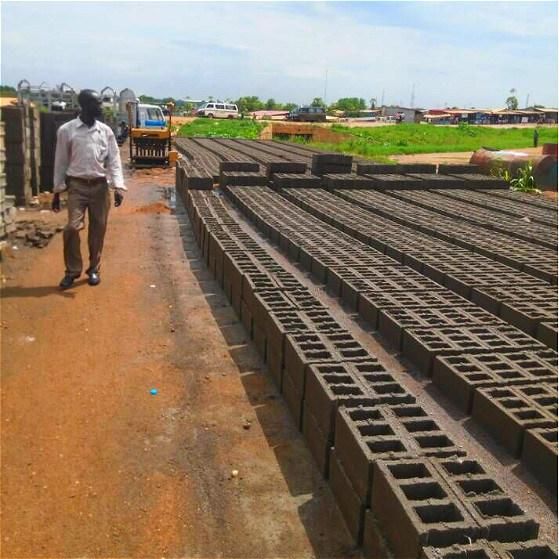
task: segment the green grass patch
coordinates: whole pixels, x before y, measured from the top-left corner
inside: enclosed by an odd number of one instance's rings
[[[482,126],[461,125],[454,127],[420,124],[404,124],[365,128],[352,128],[335,124],[331,129],[351,136],[351,138],[337,144],[310,142],[309,146],[330,151],[352,154],[372,158],[379,161],[386,161],[390,155],[448,152],[465,152],[474,151],[482,147],[488,147],[496,149],[518,149],[533,146],[533,128],[490,128]],[[550,142],[557,142],[557,127],[539,128],[539,144]]]
[[[234,138],[257,139],[265,125],[248,119],[230,119],[220,119],[198,118],[188,124],[182,125],[178,132],[178,137],[197,137],[220,138]]]

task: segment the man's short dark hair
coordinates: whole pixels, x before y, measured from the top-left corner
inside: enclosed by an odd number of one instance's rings
[[[94,97],[98,97],[98,93],[94,90],[90,89],[82,89],[79,94],[78,97],[78,101],[79,105],[83,108],[83,104],[90,98],[93,96]]]

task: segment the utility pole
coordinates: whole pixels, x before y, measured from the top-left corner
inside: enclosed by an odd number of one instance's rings
[[[326,69],[325,74],[324,93],[324,102],[326,106],[327,104],[327,92],[328,74],[328,69]]]
[[[384,87],[382,91],[381,102],[381,107],[385,106],[384,105],[385,93]]]
[[[526,99],[525,108],[528,108],[529,107],[529,103],[530,95],[528,92]]]
[[[410,108],[414,108],[415,100],[415,84],[412,84],[411,98],[410,101]]]

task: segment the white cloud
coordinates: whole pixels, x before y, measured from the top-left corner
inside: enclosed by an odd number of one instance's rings
[[[396,3],[397,14],[389,3],[336,4],[200,3],[73,4],[39,4],[46,17],[39,20],[26,14],[26,6],[3,5],[3,79],[16,82],[24,76],[36,83],[66,81],[77,86],[129,86],[147,94],[201,97],[212,95],[223,98],[249,94],[303,102],[324,94],[325,73],[328,68],[328,100],[345,96],[380,97],[384,88],[386,101],[408,103],[413,82],[416,86],[416,103],[429,107],[447,101],[452,104],[501,105],[512,86],[522,95],[540,96],[542,103],[555,103],[557,91],[556,21],[547,3]]]

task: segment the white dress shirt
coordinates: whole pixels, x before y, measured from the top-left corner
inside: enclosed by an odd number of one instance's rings
[[[90,129],[79,117],[62,125],[57,132],[57,140],[54,169],[54,192],[64,192],[67,188],[65,181],[66,176],[85,178],[89,179],[106,177],[111,187],[123,191],[127,190],[124,182],[119,150],[114,134],[110,127],[98,120]]]

